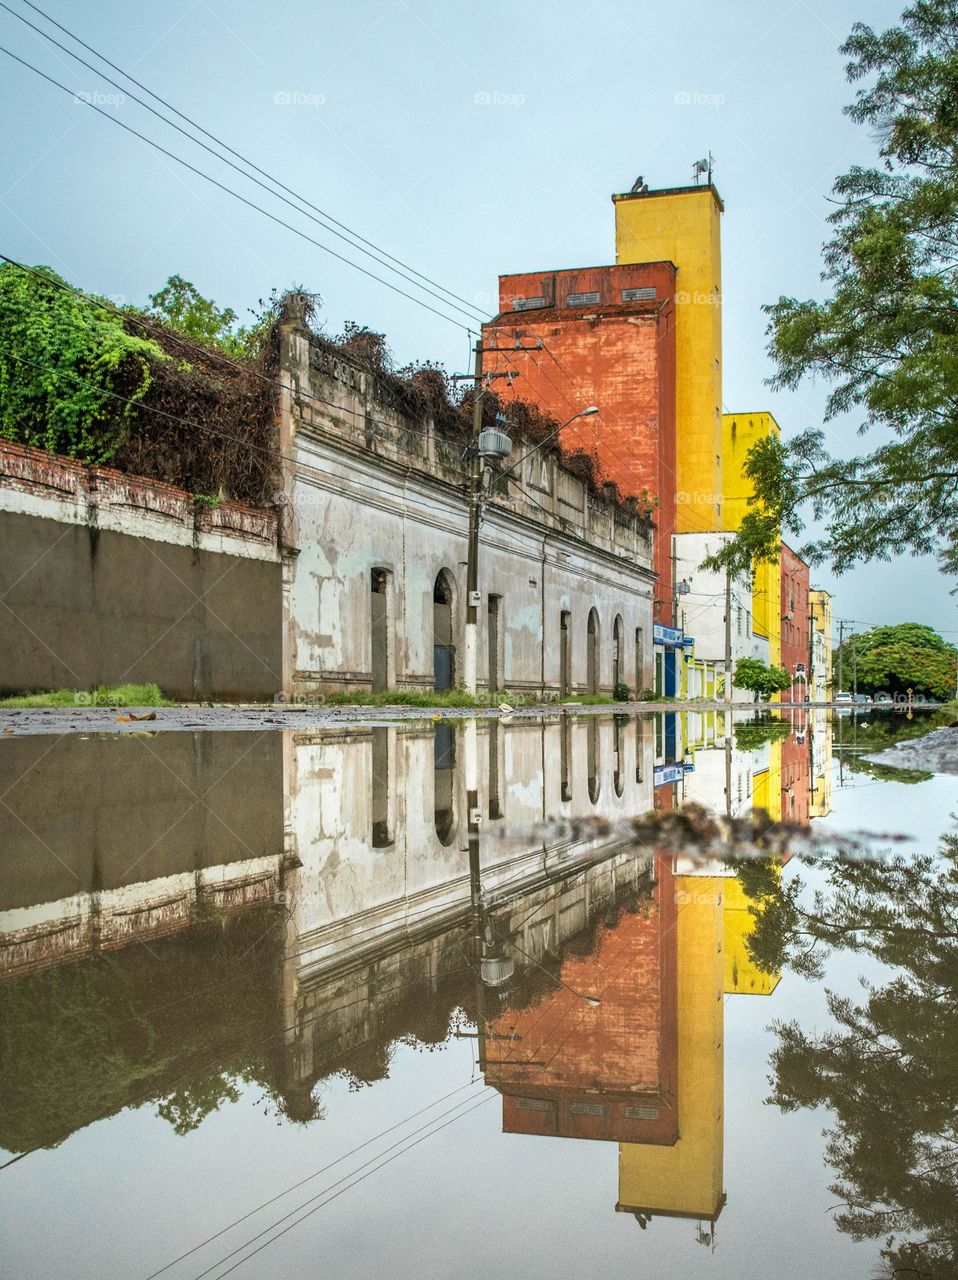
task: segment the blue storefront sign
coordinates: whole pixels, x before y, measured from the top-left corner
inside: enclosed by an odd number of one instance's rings
[[[682,647],[685,640],[684,634],[681,629],[666,626],[662,624],[653,624],[653,643],[674,647]]]
[[[685,774],[694,771],[694,765],[680,762],[655,766],[653,780],[654,787],[670,784],[681,780]]]

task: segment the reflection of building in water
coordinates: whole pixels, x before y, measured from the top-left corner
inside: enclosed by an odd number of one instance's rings
[[[832,810],[832,724],[830,719],[824,712],[817,712],[811,718],[811,757],[809,779],[809,817],[826,817]]]
[[[285,887],[289,906],[284,984],[285,1086],[304,1108],[314,1084],[374,1031],[387,1029],[403,992],[422,999],[455,974],[470,976],[463,954],[464,930],[471,939],[473,898],[467,836],[468,815],[462,731],[442,722],[433,728],[409,727],[296,736],[288,818],[300,865],[287,873]],[[544,837],[531,834],[547,820],[624,818],[652,807],[654,732],[648,721],[603,715],[495,725],[480,722],[477,732],[482,894],[500,923],[537,962],[586,927],[597,911],[616,903],[645,877],[648,862],[589,829]],[[388,811],[394,814],[391,843],[373,846],[372,834]]]
[[[713,1225],[724,1204],[723,1158],[724,970],[722,947],[724,881],[720,878],[676,876],[673,882],[677,907],[675,937],[678,1009],[676,1138],[669,1144],[623,1142],[619,1148],[619,1187],[617,1211],[634,1213],[643,1226],[651,1215],[688,1217]]]
[[[637,1142],[670,1143],[677,1138],[676,1083],[677,1044],[675,952],[675,900],[667,858],[656,859],[656,886],[638,908],[612,921],[585,955],[567,954],[561,967],[560,984],[534,1006],[505,1010],[480,1030],[480,1063],[487,1081],[503,1094],[503,1127],[507,1132]]]
[[[473,926],[462,733],[444,723],[299,735],[163,735],[148,742],[137,739],[23,739],[0,752],[12,813],[4,811],[6,854],[0,873],[0,1000],[11,1025],[30,1017],[24,1053],[6,1063],[0,1088],[25,1120],[19,1132],[4,1131],[13,1150],[46,1144],[125,1106],[168,1096],[172,1081],[187,1078],[218,1106],[233,1072],[261,1082],[289,1116],[307,1121],[318,1114],[314,1085],[333,1072],[368,1081],[387,1075],[394,1041],[442,1042],[461,1010],[474,1011]],[[498,923],[530,956],[515,955],[520,978],[648,886],[650,859],[602,832],[602,820],[647,811],[651,805],[654,735],[648,722],[606,716],[479,726],[482,888]],[[59,1009],[64,979],[51,967],[66,959],[76,1016]],[[530,834],[544,818],[592,823]],[[223,1052],[209,1076],[209,1042]],[[172,988],[176,1001],[156,998]]]
[[[283,757],[281,735],[260,735],[255,743],[247,733],[174,734],[151,740],[111,737],[45,739],[25,736],[4,743],[0,756],[0,844],[4,851],[0,885],[0,977],[99,954],[180,932],[212,913],[234,913],[260,902],[272,902],[280,881],[283,849]]]

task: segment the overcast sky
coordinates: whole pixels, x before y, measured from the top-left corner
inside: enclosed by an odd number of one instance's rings
[[[282,5],[240,0],[75,3],[42,0],[42,8],[152,90],[345,225],[473,305],[494,310],[498,273],[614,261],[612,192],[627,191],[640,172],[653,188],[688,183],[693,162],[711,150],[726,211],[724,223],[724,399],[729,410],[772,409],[787,436],[820,422],[824,388],[810,386],[800,395],[769,392],[762,305],[782,295],[815,296],[832,179],[851,164],[872,159],[872,140],[840,114],[851,95],[838,47],[856,19],[882,27],[895,23],[902,5],[879,0],[674,2],[667,5],[632,0],[464,5],[442,0],[286,0]],[[381,276],[384,269],[247,182],[18,22],[0,10],[0,43],[103,109],[107,118],[1,56],[0,103],[7,126],[0,144],[0,252],[31,263],[44,262],[86,289],[140,304],[174,272],[243,316],[273,289],[301,283],[321,294],[330,332],[352,319],[385,332],[398,361],[439,360],[452,372],[467,368],[468,340],[462,315],[426,296],[448,319],[413,304],[193,174],[112,123],[118,119]],[[955,603],[932,561],[908,559],[860,570],[841,579],[816,569],[813,580],[836,593],[835,615],[865,623],[917,619],[958,636]],[[854,421],[833,430],[837,442],[854,440]],[[41,27],[46,24],[20,0],[10,4]]]

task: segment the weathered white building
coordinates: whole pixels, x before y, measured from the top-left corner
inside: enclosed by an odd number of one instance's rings
[[[301,696],[334,690],[451,687],[460,681],[466,597],[468,459],[463,457],[463,440],[444,435],[431,420],[411,414],[374,370],[314,339],[296,314],[281,328],[280,446],[284,459],[284,540],[296,553],[286,559],[284,689]],[[550,455],[534,453],[509,477],[498,475],[483,504],[479,562],[479,688],[533,694],[608,692],[620,681],[637,690],[652,681],[652,533],[649,523],[627,507],[598,496]]]
[[[730,532],[693,532],[673,535],[675,582],[686,582],[688,591],[679,597],[680,616],[684,629],[695,637],[695,658],[720,670],[724,668],[727,642],[725,608],[727,586],[725,574],[700,567],[706,558],[719,552],[735,535]],[[752,584],[747,576],[732,578],[729,591],[731,609],[729,634],[732,670],[740,657],[753,657],[769,662],[769,641],[754,632],[752,613]]]

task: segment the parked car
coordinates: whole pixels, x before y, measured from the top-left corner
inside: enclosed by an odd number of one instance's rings
[[[875,702],[878,704],[891,704],[893,700],[892,696],[886,692],[881,692],[875,696]]]
[[[853,702],[856,704],[869,704],[871,700],[868,695],[860,693],[853,694]]]
[[[838,691],[834,696],[833,703],[840,704],[847,704],[853,702],[853,697],[851,693],[847,691]]]

